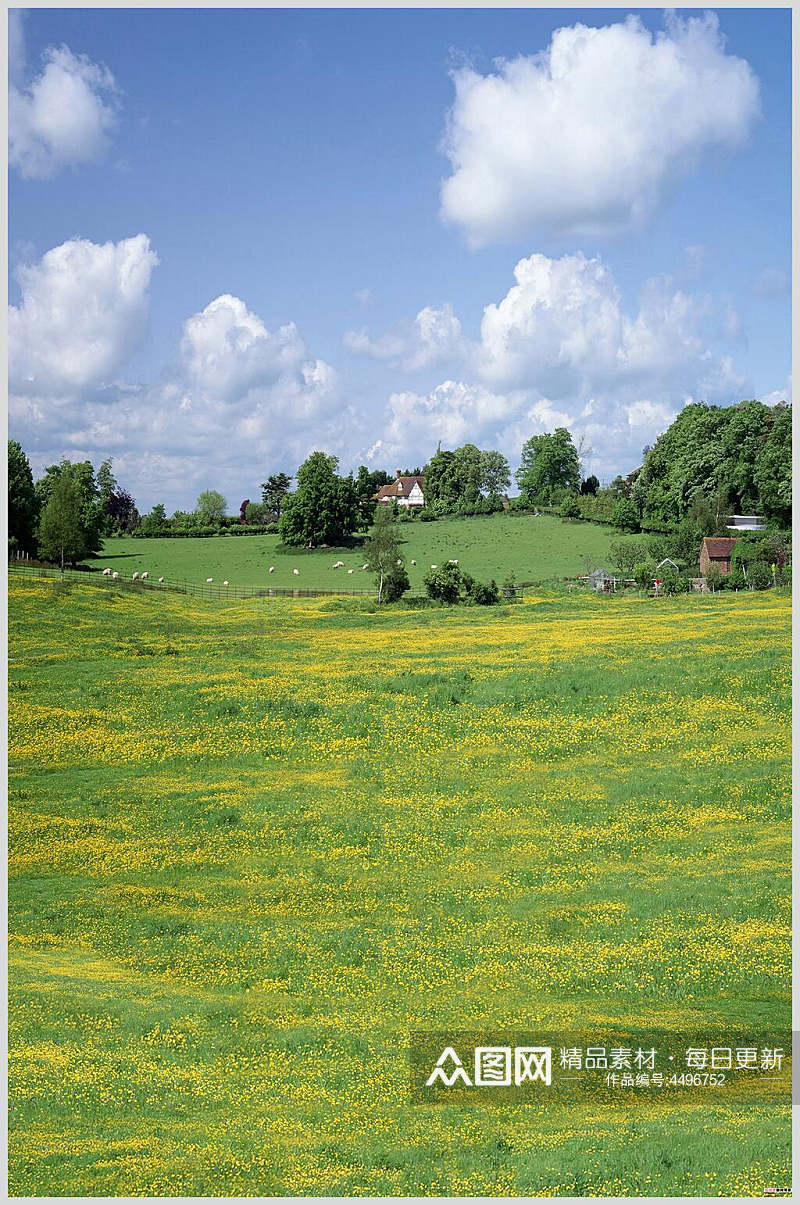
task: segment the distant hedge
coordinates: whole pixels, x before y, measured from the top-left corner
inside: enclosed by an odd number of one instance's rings
[[[224,527],[204,526],[176,529],[165,528],[144,531],[138,530],[133,533],[133,538],[206,538],[218,536],[236,536],[276,534],[278,530],[277,523],[269,524],[243,524]]]

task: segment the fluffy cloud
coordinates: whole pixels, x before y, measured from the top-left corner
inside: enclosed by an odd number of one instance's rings
[[[540,229],[578,235],[614,233],[642,220],[655,207],[662,193],[707,147],[736,147],[744,141],[759,111],[759,84],[747,62],[726,53],[715,15],[668,20],[666,30],[653,37],[637,17],[596,29],[580,24],[555,31],[549,47],[538,55],[497,62],[497,72],[484,76],[466,65],[452,72],[456,98],[448,116],[443,146],[454,170],[442,187],[442,217],[463,227],[474,246]]]
[[[625,314],[612,272],[601,260],[578,254],[552,259],[538,253],[518,262],[514,271],[515,283],[499,303],[485,306],[481,327],[481,338],[473,357],[478,372],[488,383],[505,388],[533,388],[555,398],[588,397],[593,394],[656,388],[674,393],[697,390],[717,396],[743,384],[724,357],[714,357],[703,334],[703,322],[712,315],[712,299],[673,289],[668,278],[654,278],[645,284],[636,316]]]
[[[441,308],[425,307],[417,315],[413,322],[375,340],[370,338],[366,329],[346,332],[343,340],[346,347],[357,353],[388,362],[391,366],[413,371],[431,366],[456,354],[459,350],[461,335],[461,325],[450,304],[446,302]]]
[[[48,179],[62,169],[100,160],[110,147],[110,135],[117,121],[118,95],[113,75],[106,67],[94,63],[84,55],[74,55],[67,46],[49,48],[44,52],[42,71],[28,85],[24,85],[24,45],[21,18],[16,17],[10,26],[9,151],[9,162],[25,178]]]
[[[71,240],[47,252],[38,262],[17,267],[16,275],[21,291],[21,305],[9,307],[10,374],[11,386],[18,393],[53,396],[84,388],[95,388],[110,381],[137,345],[146,327],[150,274],[159,261],[146,235],[140,233],[134,237],[100,245],[81,239]]]
[[[151,267],[158,261],[145,235],[103,247],[78,241],[54,249],[20,275],[23,303],[10,311],[10,333],[13,374],[9,413],[14,435],[27,447],[36,472],[63,455],[96,463],[112,454],[118,476],[145,506],[162,499],[171,508],[186,505],[202,489],[214,484],[239,504],[241,491],[257,494],[258,483],[270,466],[292,469],[315,447],[341,454],[344,437],[363,442],[367,435],[364,416],[342,403],[336,373],[326,362],[310,355],[294,323],[271,332],[240,298],[223,294],[186,320],[174,363],[150,386],[125,386],[111,379],[122,366],[146,315],[146,293]]]
[[[472,380],[447,380],[425,393],[393,392],[387,407],[382,438],[368,450],[372,461],[416,459],[440,439],[449,446],[468,440],[501,449],[515,461],[523,442],[531,435],[564,424],[592,450],[590,466],[597,473],[614,475],[621,467],[639,464],[642,446],[653,442],[687,400],[728,402],[742,396],[747,381],[736,373],[730,358],[712,352],[712,334],[720,324],[710,297],[686,294],[664,278],[647,281],[636,314],[627,314],[611,270],[599,259],[577,254],[554,259],[535,254],[517,263],[514,283],[500,302],[485,306],[478,342],[462,345],[462,369]]]

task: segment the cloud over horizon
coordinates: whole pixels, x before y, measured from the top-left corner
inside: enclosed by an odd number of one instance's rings
[[[732,149],[742,145],[759,113],[759,83],[748,63],[727,53],[716,15],[709,13],[684,19],[668,14],[665,29],[653,37],[636,15],[597,29],[580,24],[555,30],[548,48],[535,55],[496,61],[496,71],[484,76],[468,65],[451,72],[456,96],[447,117],[443,148],[453,170],[441,189],[441,218],[462,228],[474,248],[538,231],[564,235],[593,237],[618,233],[643,222],[655,209],[667,188],[683,175],[703,151],[716,147]]]

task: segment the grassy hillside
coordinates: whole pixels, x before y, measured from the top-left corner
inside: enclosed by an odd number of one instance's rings
[[[790,599],[775,592],[672,600],[535,597],[520,606],[490,610],[378,611],[354,600],[264,601],[222,605],[25,580],[11,583],[10,979],[10,1188],[17,1195],[754,1194],[790,1182],[789,1107],[646,1094],[598,1104],[552,1097],[541,1105],[419,1107],[408,1098],[407,1040],[411,1030],[584,1026],[602,1043],[619,1025],[680,1030],[788,1025],[790,910]],[[254,542],[229,541],[231,556]]]
[[[412,588],[421,588],[423,575],[432,564],[441,564],[452,557],[477,578],[501,582],[512,569],[518,580],[539,581],[583,573],[586,557],[594,566],[608,561],[608,546],[620,537],[612,528],[595,524],[564,521],[551,516],[497,516],[402,525],[401,532],[406,542],[403,548]],[[216,579],[229,579],[232,585],[255,586],[267,580],[275,587],[333,588],[344,584],[353,589],[371,587],[368,575],[360,570],[364,560],[357,547],[351,550],[297,551],[278,553],[278,536],[249,536],[200,539],[150,539],[116,538],[107,540],[99,564],[129,576],[135,571],[148,570],[151,576],[202,582],[211,575]],[[338,558],[345,562],[344,568],[334,571],[331,566]],[[275,565],[275,573],[268,575],[269,565]],[[300,570],[299,579],[292,573],[294,567]]]

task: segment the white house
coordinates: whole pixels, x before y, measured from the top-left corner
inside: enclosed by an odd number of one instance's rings
[[[423,507],[425,503],[424,494],[424,478],[420,476],[403,476],[400,470],[396,470],[396,476],[394,481],[387,485],[382,486],[373,497],[378,503],[389,503],[396,502],[398,506],[409,507]]]

